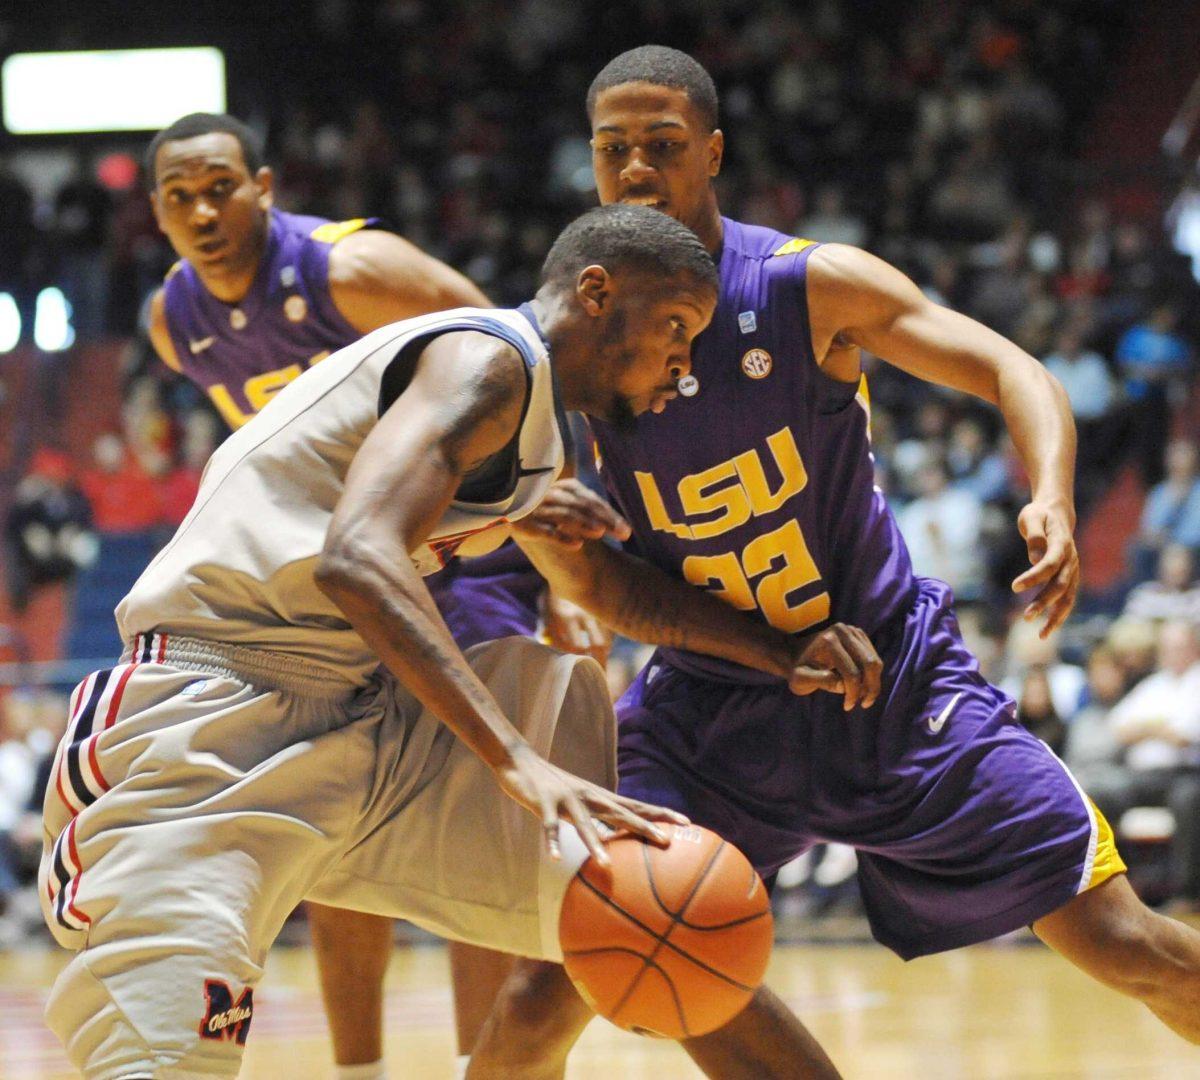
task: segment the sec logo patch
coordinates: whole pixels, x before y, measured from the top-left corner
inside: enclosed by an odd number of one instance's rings
[[[758,348],[754,348],[747,351],[742,357],[741,366],[744,373],[752,379],[762,379],[770,373],[773,363],[771,355],[765,350]]]
[[[301,296],[293,294],[287,298],[283,305],[285,314],[288,319],[293,322],[300,322],[306,317],[308,310],[305,299]]]

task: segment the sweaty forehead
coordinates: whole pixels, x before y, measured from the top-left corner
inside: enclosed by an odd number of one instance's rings
[[[157,183],[163,183],[172,179],[196,179],[213,170],[224,169],[240,172],[247,171],[240,144],[234,135],[224,132],[213,132],[164,142],[157,152],[155,166]]]
[[[685,90],[643,82],[630,82],[602,90],[597,97],[593,112],[592,123],[594,133],[609,131],[624,133],[634,130],[674,127],[694,129],[702,127],[697,110]]]

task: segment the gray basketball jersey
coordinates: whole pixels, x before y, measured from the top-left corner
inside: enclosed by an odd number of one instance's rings
[[[557,400],[547,349],[528,306],[519,310],[459,309],[436,313],[385,326],[338,352],[290,383],[252,420],[223,443],[208,462],[195,503],[173,538],[151,563],[116,609],[119,631],[128,644],[137,634],[155,631],[284,653],[356,685],[364,682],[378,660],[316,583],[314,571],[353,456],[378,420],[382,380],[389,365],[407,344],[452,330],[472,330],[500,338],[519,350],[530,371],[529,398],[517,441],[517,475],[509,497],[495,503],[453,501],[426,543],[411,556],[423,575],[435,571],[457,553],[479,554],[503,542],[504,530],[492,527],[521,518],[537,505],[566,463],[565,417]]]

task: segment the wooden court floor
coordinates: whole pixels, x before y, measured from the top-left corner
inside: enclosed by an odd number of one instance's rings
[[[1188,1047],[1138,1006],[1096,986],[1037,944],[986,945],[905,964],[877,945],[794,945],[777,947],[768,982],[799,1012],[850,1080],[1183,1080],[1200,1077],[1200,1048]],[[255,1000],[256,1012],[242,1076],[246,1080],[321,1080],[331,1075],[329,1049],[309,949],[277,948]],[[388,1059],[391,1080],[446,1080],[451,1071],[452,1027],[444,950],[432,946],[398,949],[389,972]],[[62,955],[53,950],[0,954],[0,1077],[4,1080],[58,1080],[73,1075],[41,1019],[41,1007]],[[571,1080],[685,1080],[699,1076],[676,1045],[631,1036],[597,1020],[575,1050],[567,1074]]]

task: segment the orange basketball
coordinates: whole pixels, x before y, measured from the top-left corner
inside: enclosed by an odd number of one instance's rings
[[[773,921],[765,887],[742,853],[711,831],[694,825],[673,827],[670,847],[661,849],[625,834],[605,843],[613,866],[602,870],[589,858],[568,886],[560,916],[559,930],[566,971],[593,1010],[630,1031],[678,1039],[712,1032],[740,1012],[762,981],[772,947]]]

